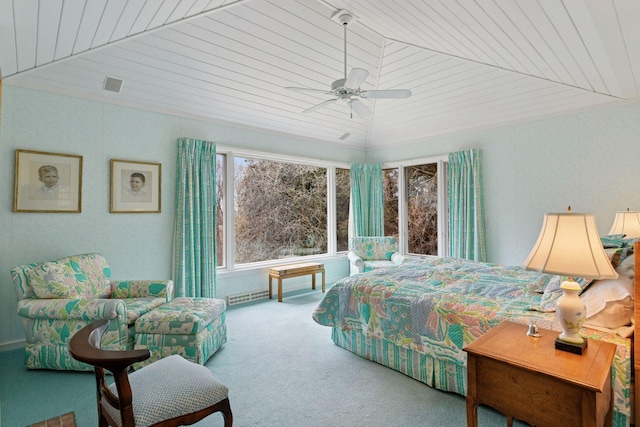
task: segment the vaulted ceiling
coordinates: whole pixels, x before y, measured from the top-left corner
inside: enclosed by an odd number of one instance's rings
[[[288,135],[366,149],[388,147],[437,136],[496,126],[638,98],[640,93],[640,1],[632,0],[162,0],[0,0],[0,74],[5,85],[16,85]],[[411,98],[362,100],[373,113],[367,118],[352,115],[348,103],[339,101],[304,115],[302,111],[333,97],[319,92],[296,92],[284,88],[291,86],[330,90],[333,81],[344,77],[344,29],[335,16],[340,9],[350,12],[354,18],[347,28],[347,70],[360,67],[370,72],[360,89],[411,89]],[[106,77],[123,80],[119,93],[103,89]]]

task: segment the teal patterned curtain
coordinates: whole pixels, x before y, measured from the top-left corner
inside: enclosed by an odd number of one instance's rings
[[[216,173],[216,143],[199,140],[182,138],[178,142],[178,150],[176,180],[176,219],[174,241],[175,296],[200,297],[207,297],[211,298],[216,296],[216,250],[215,241]]]
[[[480,150],[472,150],[450,153],[448,161],[449,197],[450,256],[478,261],[486,261],[484,218]]]
[[[382,164],[352,164],[350,170],[351,198],[351,209],[353,221],[353,236],[359,237],[372,236],[384,236],[384,212]]]

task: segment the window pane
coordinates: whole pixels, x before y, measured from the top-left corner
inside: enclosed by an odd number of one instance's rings
[[[408,253],[431,255],[437,256],[438,242],[437,177],[437,164],[431,164],[412,166],[405,169],[407,180],[407,204],[408,226]]]
[[[225,265],[224,260],[225,249],[224,244],[224,233],[225,191],[225,155],[221,154],[217,154],[216,157],[216,266],[221,267]]]
[[[297,256],[320,254],[327,253],[327,168],[272,161],[236,158],[235,171],[235,213],[236,263],[255,262]]]
[[[348,233],[349,215],[350,193],[350,170],[348,169],[336,168],[336,213],[337,247],[337,251],[348,251]]]
[[[385,236],[392,236],[398,238],[398,226],[399,222],[398,217],[398,168],[392,169],[383,169],[383,186],[384,208],[384,232]]]

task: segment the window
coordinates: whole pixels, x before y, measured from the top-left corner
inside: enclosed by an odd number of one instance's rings
[[[224,239],[225,235],[224,230],[224,213],[226,209],[225,186],[226,179],[225,178],[225,154],[216,154],[216,226],[216,267],[225,267],[225,248]]]
[[[438,220],[437,163],[405,167],[405,171],[407,190],[407,240],[409,253],[431,255],[438,256]]]
[[[235,263],[239,264],[301,256],[327,253],[327,168],[286,162],[236,157],[234,163],[234,197]]]
[[[399,226],[399,206],[398,202],[399,198],[398,189],[398,178],[399,168],[394,168],[392,169],[383,169],[383,188],[384,210],[384,232],[385,236],[391,236],[399,238],[398,228]]]
[[[336,254],[348,251],[350,196],[350,170],[347,165],[218,146],[216,161],[216,266],[228,270],[255,268],[255,263],[267,264],[289,258]],[[385,208],[385,235],[397,236],[403,253],[436,255],[445,246],[446,232],[446,198],[443,194],[446,188],[446,160],[431,158],[387,165],[383,168]]]
[[[348,233],[349,219],[350,197],[350,169],[336,168],[336,225],[337,247],[337,252],[348,251]]]
[[[384,202],[384,235],[397,237],[404,253],[423,255],[442,256],[442,252],[447,246],[447,241],[446,164],[446,158],[438,158],[417,160],[411,164],[393,164],[383,170]]]

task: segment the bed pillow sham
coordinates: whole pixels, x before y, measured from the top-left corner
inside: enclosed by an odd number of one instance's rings
[[[632,320],[634,303],[633,298],[633,281],[628,277],[620,275],[617,279],[596,280],[591,285],[581,296],[586,308],[586,318],[583,326],[616,329],[620,327],[630,325]]]
[[[604,250],[611,263],[614,268],[616,267],[623,261],[629,257],[629,255],[633,253],[633,247],[622,247],[620,248],[605,248]]]
[[[617,273],[621,276],[627,277],[633,281],[634,279],[634,271],[635,265],[634,267],[635,260],[633,256],[630,256],[625,259],[615,268]]]
[[[625,239],[625,234],[615,234],[611,235],[606,235],[600,237],[602,244],[604,248],[619,248],[624,247],[628,245],[628,240],[630,239]]]

